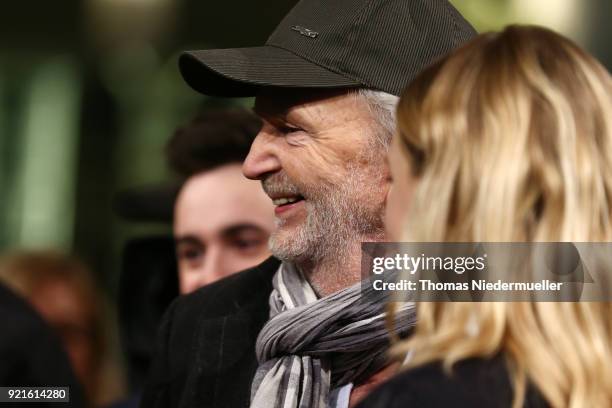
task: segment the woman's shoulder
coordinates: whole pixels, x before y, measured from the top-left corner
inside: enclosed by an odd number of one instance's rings
[[[455,364],[450,373],[446,372],[439,362],[431,363],[400,373],[378,388],[360,404],[358,408],[431,407],[473,407],[492,408],[511,407],[514,394],[504,359],[501,355],[490,359],[474,358],[461,361]],[[526,399],[525,407],[533,408],[546,407],[545,403],[537,393],[530,389]]]

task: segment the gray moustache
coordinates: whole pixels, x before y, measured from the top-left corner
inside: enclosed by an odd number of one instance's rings
[[[264,192],[269,195],[302,195],[298,187],[291,183],[289,181],[287,177],[283,175],[273,175],[261,181]]]

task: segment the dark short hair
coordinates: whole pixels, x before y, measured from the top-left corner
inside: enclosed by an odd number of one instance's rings
[[[208,110],[200,113],[188,123],[178,128],[166,145],[166,156],[170,169],[185,179],[195,174],[215,168],[230,163],[242,163],[248,154],[250,147],[262,124],[258,117],[244,108]]]

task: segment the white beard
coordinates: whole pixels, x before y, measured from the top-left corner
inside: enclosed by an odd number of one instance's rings
[[[304,262],[317,263],[334,259],[343,262],[356,245],[363,241],[381,240],[384,236],[384,209],[382,204],[384,191],[380,191],[383,185],[381,172],[366,171],[362,168],[352,169],[347,172],[348,176],[341,184],[321,186],[308,193],[304,204],[307,213],[306,220],[300,225],[285,228],[284,221],[277,219],[277,228],[270,237],[269,244],[272,253],[279,259],[299,264]]]

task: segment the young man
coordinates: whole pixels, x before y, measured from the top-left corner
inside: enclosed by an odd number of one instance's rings
[[[271,256],[267,244],[271,232],[274,228],[274,217],[272,204],[257,182],[248,179],[242,174],[241,167],[249,151],[251,143],[261,127],[261,122],[254,114],[242,109],[207,110],[177,130],[168,143],[166,150],[170,167],[183,178],[183,182],[174,203],[173,229],[178,263],[179,288],[180,294],[187,294],[203,286],[242,270],[255,266]]]

